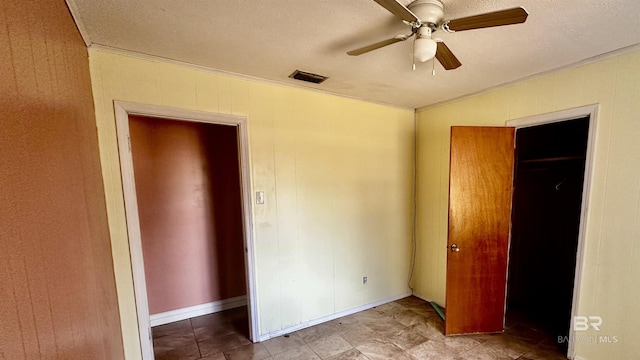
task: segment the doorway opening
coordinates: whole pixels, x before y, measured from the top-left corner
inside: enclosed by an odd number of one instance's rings
[[[164,358],[168,355],[194,356],[203,357],[216,350],[208,337],[201,334],[209,323],[202,321],[203,316],[224,310],[237,309],[238,314],[246,313],[246,288],[243,244],[237,132],[233,126],[180,121],[139,116],[129,116],[131,151],[133,160],[145,275],[155,357]],[[248,323],[228,321],[217,325],[221,333],[236,333],[235,338],[248,342]],[[200,320],[195,325],[191,318]],[[191,333],[195,336],[184,336]]]
[[[590,159],[590,136],[593,130],[593,110],[590,115],[531,124],[516,129],[516,144],[513,194],[506,306],[506,325],[521,323],[529,324],[548,344],[552,344],[563,354],[572,355],[572,319],[575,314],[582,258],[582,238],[585,215],[585,198],[588,194]]]
[[[248,149],[245,118],[240,117],[137,104],[116,102],[117,127],[136,304],[143,360],[154,359],[154,339],[165,330],[182,331],[183,326],[167,326],[163,324],[191,322],[191,318],[200,318],[223,310],[236,309],[234,313],[243,313],[244,324],[233,321],[234,330],[248,343],[256,337],[258,329],[255,300],[255,280],[253,255],[250,184],[248,166]],[[190,349],[197,352],[200,344],[195,342]]]

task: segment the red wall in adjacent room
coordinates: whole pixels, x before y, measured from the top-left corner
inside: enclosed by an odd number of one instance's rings
[[[145,271],[150,313],[154,314],[243,295],[246,291],[237,135],[235,126],[218,125],[130,116],[130,129]]]
[[[0,0],[0,359],[73,359],[112,360],[124,357],[109,235],[101,172],[87,51],[84,43],[63,0],[36,0],[28,1]]]

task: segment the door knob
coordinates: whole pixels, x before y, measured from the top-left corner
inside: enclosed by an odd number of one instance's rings
[[[452,251],[459,252],[460,250],[459,246],[457,244],[453,244],[450,246],[450,250]]]

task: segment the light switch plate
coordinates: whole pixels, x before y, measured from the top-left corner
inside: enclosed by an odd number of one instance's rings
[[[257,191],[256,194],[256,204],[263,204],[265,203],[265,199],[264,192],[262,191]]]

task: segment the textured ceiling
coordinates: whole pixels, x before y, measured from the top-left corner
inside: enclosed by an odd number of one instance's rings
[[[443,39],[464,65],[456,70],[446,71],[436,63],[436,76],[431,76],[432,62],[419,64],[415,71],[411,70],[411,41],[402,42],[356,57],[346,56],[346,51],[400,34],[410,33],[409,28],[372,0],[188,0],[67,0],[86,41],[95,44],[167,58],[220,70],[286,83],[294,84],[366,100],[413,108],[421,107],[474,93],[640,43],[640,0],[481,0],[477,1],[443,0],[446,18],[450,19],[518,6],[526,8],[530,15],[525,24],[453,33],[436,32],[434,36]],[[329,80],[320,85],[307,84],[287,78],[296,68],[329,76]],[[405,5],[411,1],[399,0]]]

